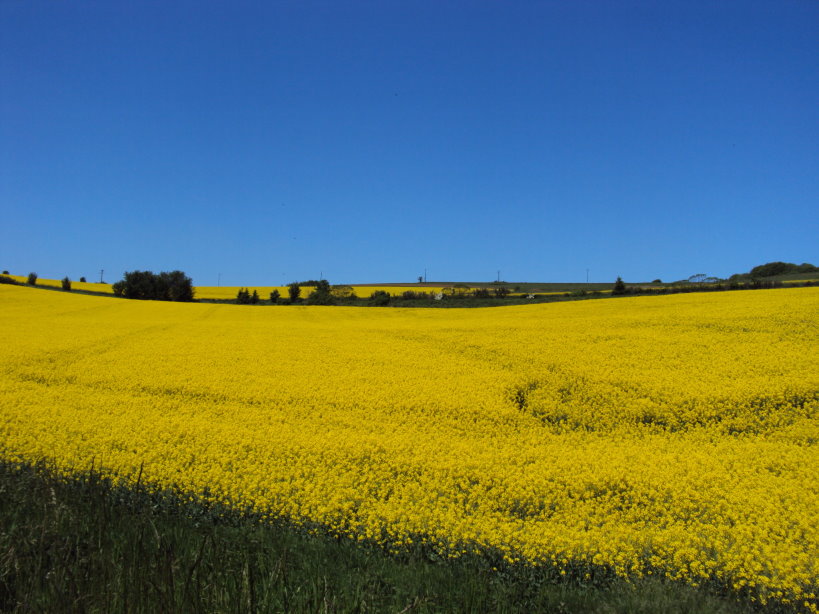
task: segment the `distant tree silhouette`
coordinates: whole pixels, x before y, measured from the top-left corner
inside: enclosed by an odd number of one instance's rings
[[[300,286],[298,282],[293,282],[288,285],[288,293],[289,299],[291,303],[296,303],[300,299],[301,290]]]
[[[112,289],[114,294],[125,298],[147,300],[158,300],[190,302],[194,297],[194,291],[191,278],[186,275],[181,271],[163,272],[157,275],[149,271],[138,271],[126,272],[122,280],[113,284]]]

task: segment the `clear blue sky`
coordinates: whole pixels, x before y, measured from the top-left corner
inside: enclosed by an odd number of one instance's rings
[[[771,260],[819,263],[819,6],[815,0],[590,2],[372,1],[216,2],[0,0],[0,269],[56,277],[118,280],[126,270],[184,270],[199,284],[248,285],[278,284],[322,275],[334,283],[413,281],[427,269],[429,280],[493,280],[498,272],[507,281],[585,281],[588,268],[591,281],[678,279],[697,273],[725,276]]]

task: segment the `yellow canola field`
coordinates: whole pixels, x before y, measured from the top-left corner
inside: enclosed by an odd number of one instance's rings
[[[435,293],[440,292],[441,288],[410,286],[354,286],[350,286],[358,298],[368,298],[377,290],[385,291],[392,295],[398,296],[407,291]],[[223,287],[204,286],[195,288],[195,299],[235,299],[241,287]],[[288,298],[288,286],[266,286],[258,287],[248,286],[247,290],[252,293],[255,289],[262,300],[268,300],[271,292],[275,290],[279,291],[281,297]],[[308,286],[301,286],[301,298],[306,298],[314,288]]]
[[[86,282],[82,282],[71,280],[72,290],[79,290],[93,292],[113,294],[112,285],[106,283]],[[44,279],[38,278],[36,285],[55,288],[62,288],[62,281],[58,280]],[[19,283],[25,284],[28,276],[6,275]]]
[[[101,467],[117,479],[133,479],[142,465],[144,480],[194,496],[201,494],[300,521],[319,522],[352,536],[400,545],[422,539],[451,557],[473,548],[497,548],[509,558],[571,570],[586,565],[606,565],[625,577],[659,573],[694,584],[714,579],[762,601],[776,600],[816,612],[819,563],[819,325],[819,287],[601,300],[486,309],[369,309],[334,307],[254,309],[230,305],[126,301],[0,285],[0,444],[4,458],[25,461],[49,458],[67,472]]]
[[[350,286],[358,297],[367,298],[374,292],[379,290],[385,291],[394,296],[398,296],[407,291],[434,293],[441,292],[443,287],[409,286]],[[223,300],[235,299],[239,290],[245,287],[233,286],[195,286],[194,291],[194,299],[219,299]],[[91,282],[81,282],[72,280],[72,290],[77,290],[113,294],[112,284]],[[248,286],[247,288],[251,293],[256,290],[261,300],[268,301],[272,291],[278,290],[281,297],[288,298],[288,286]],[[61,288],[62,281],[38,278],[36,285],[55,288]],[[301,286],[301,298],[306,298],[314,288],[308,286]],[[28,276],[7,275],[18,282],[25,284]]]

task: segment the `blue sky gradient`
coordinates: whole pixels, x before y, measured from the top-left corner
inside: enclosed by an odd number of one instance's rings
[[[426,270],[429,280],[492,280],[567,281],[589,281],[680,279],[699,272],[723,277],[772,260],[819,263],[819,60],[819,4],[813,0],[614,2],[160,2],[0,0],[0,268],[54,278],[120,279],[125,270],[184,270],[200,285],[273,285],[322,276],[334,283],[413,281]]]

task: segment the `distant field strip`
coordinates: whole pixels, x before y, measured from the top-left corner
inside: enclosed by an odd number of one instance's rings
[[[365,298],[370,296],[376,291],[384,291],[392,295],[398,296],[407,291],[432,293],[441,291],[441,288],[436,288],[416,286],[350,286],[358,297]],[[195,299],[235,299],[241,287],[209,287],[195,287]],[[281,297],[288,298],[288,286],[257,287],[249,286],[246,288],[252,293],[255,289],[262,300],[268,300],[270,295],[274,290],[279,292]],[[301,289],[301,298],[306,298],[314,288],[304,285]]]
[[[398,296],[407,291],[433,293],[441,292],[444,287],[414,286],[368,286],[350,286],[358,297],[367,298],[374,292],[379,290],[387,292],[392,295]],[[195,299],[223,300],[236,299],[239,290],[246,287],[232,286],[197,286],[195,290]],[[112,285],[103,283],[71,281],[72,289],[77,290],[113,294]],[[252,293],[255,289],[262,300],[268,300],[271,293],[276,289],[284,299],[288,297],[288,286],[247,286],[246,288]],[[55,288],[61,288],[62,280],[38,279],[36,285]],[[301,286],[301,298],[306,298],[313,289],[309,286]],[[26,283],[28,276],[9,275],[9,277],[20,283]]]
[[[142,469],[142,481],[300,521],[319,522],[343,534],[380,541],[396,548],[419,539],[449,557],[474,549],[495,548],[512,560],[554,566],[570,573],[589,565],[607,566],[623,576],[662,575],[696,584],[714,580],[762,601],[776,600],[816,612],[819,554],[819,288],[689,294],[478,309],[372,309],[298,306],[285,309],[240,309],[230,305],[128,301],[0,285],[0,449],[5,459],[30,462],[50,458],[65,472],[99,468],[118,479],[133,479]]]
[[[106,283],[86,282],[72,281],[71,282],[72,289],[77,290],[113,294],[112,285]],[[38,279],[36,285],[54,288],[61,288],[62,284],[61,280],[42,279]],[[7,275],[12,279],[23,284],[27,282],[27,276]]]

